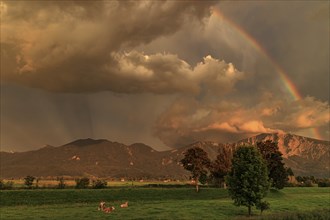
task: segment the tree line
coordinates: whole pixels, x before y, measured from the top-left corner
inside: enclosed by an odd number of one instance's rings
[[[184,152],[184,158],[180,161],[185,169],[191,172],[191,179],[195,182],[196,186],[197,193],[199,189],[198,182],[202,183],[213,183],[219,186],[224,186],[225,182],[225,178],[230,172],[232,168],[233,157],[236,151],[232,148],[226,148],[224,147],[219,149],[218,154],[215,160],[213,161],[210,160],[207,154],[202,148],[198,147],[193,147]],[[268,174],[268,178],[273,188],[282,189],[286,184],[289,179],[288,176],[294,176],[293,171],[289,168],[285,167],[283,161],[282,154],[279,150],[276,142],[268,141],[263,142],[258,142],[255,147],[258,151],[267,167]],[[251,161],[252,164],[254,161]]]
[[[90,180],[89,178],[85,177],[81,178],[76,178],[75,181],[75,188],[78,189],[85,189],[89,188],[96,189],[102,189],[107,187],[107,181],[103,179],[94,179]],[[40,188],[39,187],[39,178],[34,177],[34,176],[29,175],[24,178],[24,184],[26,189]],[[9,181],[5,182],[2,180],[0,180],[0,190],[9,189],[13,189],[14,183],[13,181]],[[67,187],[67,186],[63,177],[57,177],[57,182],[58,180],[57,186],[54,186],[58,189],[63,189]]]
[[[246,206],[248,209],[248,214],[251,215],[251,207],[255,206],[262,211],[269,208],[269,203],[262,200],[271,186],[277,189],[283,189],[288,180],[288,176],[293,176],[292,170],[284,166],[282,155],[278,148],[278,144],[269,140],[264,142],[259,142],[254,146],[242,146],[235,150],[227,148],[220,149],[215,161],[211,161],[206,153],[202,148],[196,147],[188,149],[184,154],[184,158],[180,161],[184,168],[191,172],[191,178],[194,180],[197,193],[199,190],[198,182],[205,183],[208,181],[214,181],[221,185],[225,183],[228,187],[228,191],[236,206]]]

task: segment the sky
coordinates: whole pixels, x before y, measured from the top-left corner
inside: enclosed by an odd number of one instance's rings
[[[286,132],[329,141],[329,92],[329,1],[323,1],[23,1],[1,1],[1,139],[0,143],[1,151],[24,151],[37,149],[46,145],[59,146],[80,138],[106,139],[127,144],[142,142],[158,150],[178,148],[197,141],[210,140],[224,143],[233,142],[261,133]]]

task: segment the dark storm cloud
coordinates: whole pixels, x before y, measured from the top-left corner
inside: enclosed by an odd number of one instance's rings
[[[129,144],[138,141],[165,149],[161,142],[170,147],[180,147],[198,140],[213,140],[221,142],[230,142],[263,132],[290,132],[314,137],[310,130],[318,128],[324,139],[329,136],[328,76],[329,68],[328,63],[329,51],[328,10],[323,2],[273,2],[247,1],[224,2],[217,5],[228,20],[232,20],[245,29],[270,54],[271,58],[264,55],[229,22],[215,15],[210,15],[210,6],[214,6],[216,2],[208,1],[77,1],[14,2],[4,1],[1,28],[1,63],[2,91],[1,119],[1,146],[39,146],[46,143],[63,144],[77,138],[104,138]],[[278,74],[274,62],[283,67],[303,95],[302,100],[293,100]],[[28,89],[33,86],[39,89]]]
[[[159,81],[166,74],[170,76],[181,75],[184,80],[189,78],[189,66],[182,61],[174,58],[169,55],[154,55],[148,67],[144,66],[145,62],[142,55],[137,59],[137,55],[131,53],[126,56],[116,53],[121,50],[127,50],[139,45],[148,43],[161,36],[173,34],[187,22],[195,21],[202,22],[203,18],[210,15],[210,6],[217,2],[211,1],[202,3],[194,1],[103,1],[92,2],[83,1],[70,2],[5,2],[2,23],[2,62],[7,64],[2,70],[3,80],[19,83],[23,85],[40,88],[51,91],[62,92],[93,92],[106,90],[125,93],[140,92],[146,92],[165,93],[178,86],[169,84],[169,88],[164,88]],[[154,75],[146,79],[142,79],[141,71],[144,67]],[[161,87],[160,92],[155,89],[148,90],[148,86],[143,85],[146,80],[153,88]],[[123,70],[122,64],[131,63],[132,68]],[[129,76],[139,76],[135,78]]]

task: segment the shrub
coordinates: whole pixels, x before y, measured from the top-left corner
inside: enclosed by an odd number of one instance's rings
[[[256,205],[256,208],[260,210],[262,212],[259,214],[262,214],[264,210],[266,210],[270,209],[270,205],[269,202],[265,201],[263,201],[259,203]]]
[[[59,181],[57,188],[62,189],[66,188],[65,187],[64,177],[63,179],[63,177],[59,177],[58,176],[57,181]]]
[[[13,188],[13,183],[14,185],[13,181],[9,181],[5,182],[2,180],[0,180],[0,190],[11,189]]]
[[[286,187],[294,187],[298,185],[296,184],[291,182],[287,182],[285,186]]]
[[[307,180],[304,185],[307,187],[312,187],[313,185],[311,180]]]
[[[28,188],[32,188],[33,182],[35,179],[35,177],[31,176],[30,177],[29,175],[24,178],[24,183],[27,187]]]
[[[202,176],[199,177],[199,182],[203,185],[205,185],[208,181],[209,180],[207,174],[204,173],[200,175]]]
[[[39,188],[39,182],[40,178],[36,178],[36,188]]]
[[[6,182],[4,187],[6,188],[4,189],[13,189],[14,182],[12,181],[8,181]]]
[[[318,186],[321,187],[330,187],[330,180],[326,179],[322,179],[324,180],[319,180],[318,182]]]
[[[301,187],[312,187],[313,185],[312,181],[311,180],[307,180],[304,182],[298,183],[298,186]]]
[[[107,184],[108,183],[104,180],[96,179],[98,180],[93,180],[92,183],[92,188],[97,189],[99,189],[106,188]]]
[[[85,177],[83,178],[79,178],[75,180],[76,184],[76,188],[79,189],[81,189],[88,188],[89,184],[89,178]]]

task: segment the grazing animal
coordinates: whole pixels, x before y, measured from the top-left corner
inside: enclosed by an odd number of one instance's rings
[[[128,206],[128,201],[127,201],[119,206],[122,208],[127,208]]]
[[[105,203],[106,202],[102,201],[99,203],[98,210],[100,211],[104,211],[102,212],[109,213],[111,212],[116,209],[112,206],[113,207],[106,207]]]
[[[113,211],[114,210],[116,209],[112,206],[113,207],[104,207],[103,211],[106,213],[109,213]]]
[[[99,211],[103,211],[103,210],[105,207],[105,202],[103,201],[102,200],[99,204],[98,209]]]

